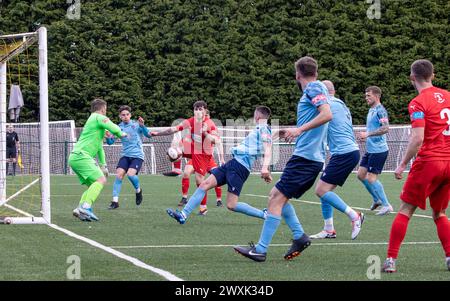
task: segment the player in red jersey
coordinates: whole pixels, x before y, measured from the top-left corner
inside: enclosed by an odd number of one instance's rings
[[[183,150],[183,155],[187,160],[184,169],[182,179],[182,198],[178,205],[178,206],[182,206],[186,205],[187,201],[188,192],[190,185],[190,176],[195,172],[193,167],[192,160],[189,155],[185,155]],[[217,199],[216,204],[217,207],[222,207],[223,205],[221,198],[222,196],[222,187],[216,187],[215,190]],[[176,144],[180,145],[182,150],[186,148],[190,149],[190,145],[191,141],[190,137],[186,137]],[[206,215],[207,211],[207,200],[206,195],[201,204],[200,207],[199,215]],[[223,153],[222,144],[217,145],[218,150],[219,158],[221,165],[224,164],[224,160]],[[207,172],[210,173],[212,169],[216,168],[218,166],[213,156],[212,156],[209,164]],[[177,167],[181,169],[181,159],[175,163],[179,162],[179,167],[175,165]]]
[[[429,198],[438,235],[445,252],[447,267],[450,271],[450,223],[445,213],[450,197],[450,92],[433,86],[434,70],[432,63],[427,60],[417,60],[411,66],[410,81],[420,94],[410,102],[408,107],[412,126],[412,131],[407,149],[400,164],[395,171],[395,177],[401,180],[403,172],[412,158],[417,154],[417,157],[413,164],[400,196],[401,202],[400,209],[393,222],[391,229],[387,257],[383,267],[384,272],[391,273],[396,271],[396,261],[401,244],[406,234],[409,221],[417,207],[426,210],[426,199]]]
[[[213,160],[213,149],[214,144],[221,144],[220,139],[218,135],[216,126],[212,120],[206,116],[207,112],[207,104],[201,100],[194,103],[194,116],[184,121],[179,125],[160,132],[152,132],[152,136],[160,136],[173,134],[186,129],[190,129],[190,135],[191,143],[186,143],[187,139],[183,148],[183,156],[192,158],[192,165],[196,175],[196,183],[198,187],[207,173],[211,170]],[[202,202],[206,208],[206,195],[205,198]]]

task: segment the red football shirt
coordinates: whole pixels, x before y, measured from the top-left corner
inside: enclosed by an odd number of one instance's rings
[[[412,125],[412,127],[424,127],[424,141],[418,153],[417,159],[427,161],[443,160],[450,161],[450,94],[448,91],[434,87],[430,87],[421,91],[419,95],[410,102],[408,107]]]
[[[192,139],[191,148],[191,154],[200,154],[213,155],[213,146],[211,141],[205,140],[205,136],[207,133],[211,134],[216,134],[217,130],[216,126],[212,120],[206,117],[202,122],[196,122],[194,116],[180,123],[177,128],[180,131],[184,129],[190,129],[191,133],[191,141]],[[183,151],[187,151],[186,149]]]

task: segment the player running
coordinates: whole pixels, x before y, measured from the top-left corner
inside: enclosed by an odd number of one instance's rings
[[[142,143],[142,135],[149,138],[151,137],[142,117],[139,117],[137,121],[131,119],[132,115],[130,106],[124,105],[119,108],[119,116],[122,122],[119,125],[120,129],[128,135],[121,139],[122,145],[122,150],[121,157],[116,168],[116,177],[113,186],[113,199],[108,209],[115,209],[119,207],[119,196],[121,189],[123,180],[125,173],[135,189],[136,197],[135,201],[138,206],[142,203],[143,198],[138,175],[144,161],[144,153]],[[116,140],[113,135],[107,133],[107,137],[106,141],[108,145],[112,145]]]
[[[433,218],[436,225],[438,236],[445,252],[447,268],[450,272],[450,223],[445,213],[450,197],[450,92],[433,86],[432,81],[434,77],[434,67],[430,61],[421,59],[414,62],[411,66],[410,81],[419,93],[408,105],[412,129],[407,149],[400,164],[395,171],[396,179],[402,179],[402,174],[413,157],[417,155],[400,195],[401,203],[399,211],[392,224],[386,260],[382,270],[389,273],[396,272],[396,260],[403,240],[405,236],[410,219],[417,208],[426,209],[426,199],[429,198]]]
[[[93,212],[92,207],[107,181],[106,177],[108,174],[103,146],[103,140],[105,136],[105,131],[107,130],[116,136],[121,138],[126,136],[127,134],[121,131],[119,127],[113,123],[106,116],[107,104],[104,100],[96,98],[91,102],[91,114],[83,128],[82,132],[69,157],[69,164],[72,169],[77,175],[81,184],[89,187],[83,194],[77,208],[73,210],[73,215],[83,221],[98,221],[99,219]],[[98,155],[99,167],[94,159]]]
[[[386,215],[393,211],[393,208],[389,202],[384,190],[382,183],[378,179],[378,175],[381,173],[388,156],[388,147],[386,139],[386,135],[389,130],[389,125],[388,114],[381,102],[381,89],[376,86],[371,86],[366,89],[365,95],[367,103],[370,107],[367,117],[366,131],[358,133],[358,138],[362,141],[366,140],[366,147],[367,151],[361,161],[357,176],[372,196],[373,202],[370,209],[374,210],[382,204],[381,210],[375,215]]]
[[[293,155],[286,164],[280,179],[269,194],[268,213],[263,225],[259,241],[257,245],[250,244],[250,247],[235,246],[234,250],[246,257],[259,262],[265,261],[268,247],[283,218],[293,234],[293,243],[283,258],[289,260],[299,255],[309,246],[311,242],[308,236],[304,231],[293,206],[289,203],[289,199],[300,197],[313,186],[316,178],[322,170],[325,159],[325,142],[327,131],[327,124],[333,117],[328,103],[329,99],[328,91],[322,82],[317,80],[318,72],[317,62],[312,57],[302,57],[295,63],[296,81],[303,94],[298,103],[297,110],[297,127],[281,130],[278,135],[289,143],[297,137],[295,149]]]
[[[360,157],[359,148],[356,142],[353,130],[351,113],[343,101],[334,97],[335,91],[333,82],[326,80],[322,82],[326,86],[330,96],[329,102],[333,118],[328,124],[328,145],[331,155],[330,160],[316,186],[316,195],[320,198],[324,223],[324,229],[317,234],[310,236],[311,239],[337,238],[333,223],[333,207],[347,215],[351,221],[352,225],[352,231],[351,238],[354,239],[359,235],[364,219],[363,213],[357,212],[350,207],[333,191],[338,185],[342,186],[352,171],[358,164]]]
[[[181,224],[184,224],[193,210],[197,207],[207,191],[215,187],[227,184],[228,190],[226,201],[226,205],[229,210],[242,213],[251,216],[265,219],[266,215],[265,211],[253,207],[244,202],[237,202],[243,186],[249,175],[254,162],[260,157],[264,156],[263,165],[261,171],[261,176],[267,183],[271,182],[272,178],[269,171],[272,151],[272,141],[271,130],[267,123],[270,116],[270,109],[264,106],[260,106],[255,109],[254,116],[254,121],[257,127],[237,146],[232,148],[233,159],[229,161],[225,164],[211,171],[211,176],[200,184],[182,211],[167,209],[167,213]]]

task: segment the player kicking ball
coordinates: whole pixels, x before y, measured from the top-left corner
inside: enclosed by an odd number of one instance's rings
[[[324,220],[324,229],[317,234],[310,236],[311,239],[319,239],[336,238],[336,233],[333,223],[333,208],[335,208],[348,216],[352,224],[351,240],[356,239],[360,232],[364,219],[363,213],[357,212],[349,206],[333,191],[338,185],[342,187],[350,174],[358,164],[360,157],[359,149],[354,135],[351,115],[349,110],[343,101],[334,97],[335,91],[333,82],[326,80],[322,82],[326,86],[330,96],[329,102],[333,118],[328,124],[328,131],[327,135],[328,145],[331,155],[330,160],[316,186],[316,195],[320,198],[322,207],[322,212]]]
[[[98,221],[99,219],[93,212],[92,206],[97,199],[107,181],[106,177],[108,173],[106,166],[105,153],[103,147],[103,141],[106,130],[120,138],[124,138],[127,134],[121,131],[119,127],[113,123],[106,117],[107,103],[101,99],[94,99],[91,104],[91,114],[87,121],[75,146],[69,157],[69,164],[72,169],[77,175],[81,184],[89,187],[83,194],[77,208],[73,210],[73,215],[83,221]],[[94,159],[98,155],[99,167]]]
[[[195,102],[193,106],[194,112],[194,116],[184,121],[178,125],[159,132],[152,132],[151,136],[159,136],[170,135],[185,130],[190,130],[190,137],[192,141],[189,153],[192,159],[192,165],[194,169],[197,187],[201,184],[205,176],[209,169],[209,166],[213,156],[213,148],[215,144],[219,143],[219,137],[217,132],[217,128],[213,121],[206,116],[207,110],[207,105],[205,101],[201,100]],[[205,193],[204,198],[205,205],[207,196]],[[188,150],[184,149],[185,155]]]
[[[151,137],[142,117],[139,117],[137,121],[131,119],[131,108],[126,105],[119,107],[119,116],[122,122],[119,125],[120,129],[128,135],[121,139],[122,145],[122,153],[116,169],[116,177],[113,186],[113,199],[108,209],[115,209],[119,207],[119,197],[124,176],[127,175],[135,190],[136,196],[136,205],[140,205],[143,199],[138,174],[144,161],[144,153],[142,145],[142,136],[150,138]],[[108,134],[106,141],[108,145],[114,144],[115,140],[114,135]]]
[[[271,113],[269,108],[264,106],[260,106],[255,109],[254,116],[256,127],[238,146],[232,148],[233,159],[227,162],[226,164],[212,170],[210,177],[203,181],[188,201],[186,205],[181,211],[170,209],[166,210],[169,216],[177,220],[180,224],[184,224],[192,212],[200,203],[207,191],[213,188],[227,184],[228,190],[226,201],[226,205],[229,210],[242,213],[246,215],[265,219],[266,215],[265,210],[260,210],[238,200],[242,188],[249,175],[254,162],[260,157],[264,156],[263,166],[261,170],[261,176],[267,183],[271,182],[272,178],[269,171],[272,151],[272,137],[271,130],[267,123]]]

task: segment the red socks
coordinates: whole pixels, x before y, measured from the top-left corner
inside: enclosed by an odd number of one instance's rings
[[[217,199],[221,199],[222,195],[222,188],[220,187],[215,187],[215,191],[216,193]]]
[[[188,194],[189,186],[190,186],[190,182],[189,178],[182,178],[182,194],[183,196]]]
[[[389,243],[388,248],[387,257],[391,257],[395,259],[399,256],[398,255],[402,241],[403,241],[407,231],[409,221],[409,217],[403,214],[398,213],[395,218],[392,224],[391,229]]]
[[[446,257],[450,257],[450,223],[447,217],[448,216],[442,216],[435,220],[438,236],[442,244]]]

